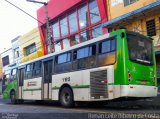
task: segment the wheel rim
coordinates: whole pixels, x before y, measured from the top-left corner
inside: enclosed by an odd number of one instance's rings
[[[63,102],[66,104],[70,102],[70,94],[66,92],[65,94],[64,92],[63,98]]]
[[[15,100],[15,94],[11,94],[11,102],[13,103]]]

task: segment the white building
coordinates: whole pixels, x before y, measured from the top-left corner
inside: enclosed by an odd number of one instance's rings
[[[19,40],[20,36],[17,37],[11,41],[12,45],[13,57],[13,65],[19,64],[20,62],[20,57],[19,44]]]

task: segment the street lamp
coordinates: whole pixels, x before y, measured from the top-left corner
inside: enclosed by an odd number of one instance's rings
[[[47,43],[48,53],[52,53],[53,52],[52,45],[51,31],[50,30],[49,20],[47,6],[47,2],[43,2],[32,0],[27,0],[25,1],[36,3],[43,4],[44,6],[46,18],[46,37]]]

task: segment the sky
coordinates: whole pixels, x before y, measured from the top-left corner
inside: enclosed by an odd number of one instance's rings
[[[38,25],[37,21],[28,16],[5,1],[6,0],[1,0],[0,5],[0,53],[1,53],[6,50],[10,48],[11,46],[11,40],[12,40],[18,36],[20,35],[24,35],[26,33],[30,31],[34,28],[38,26]],[[19,7],[34,17],[37,18],[36,12],[42,5],[29,2],[28,2],[25,0],[7,0],[13,3],[17,6]],[[41,1],[45,2],[48,0],[38,0]]]

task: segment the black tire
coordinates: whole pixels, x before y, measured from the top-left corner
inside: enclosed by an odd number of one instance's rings
[[[59,100],[61,105],[64,107],[68,108],[73,107],[75,103],[74,104],[73,94],[72,90],[68,87],[66,87],[62,89],[60,93],[60,100]]]
[[[24,100],[22,99],[18,100],[17,99],[17,104],[23,104],[24,102]]]
[[[12,104],[17,104],[16,94],[15,91],[12,91],[10,94],[10,99]]]

